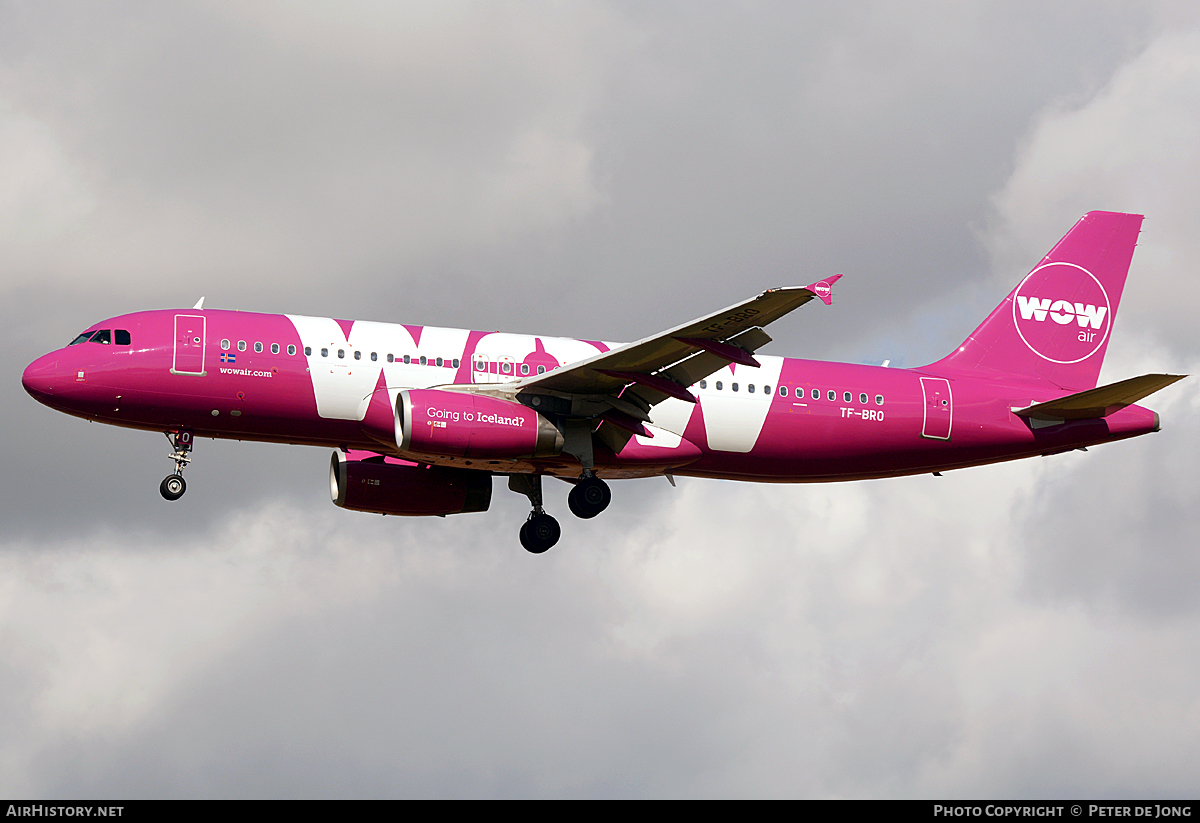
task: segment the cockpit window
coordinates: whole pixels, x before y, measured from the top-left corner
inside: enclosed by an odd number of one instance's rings
[[[88,341],[107,345],[113,343],[112,330],[96,330],[85,332],[81,334],[68,344],[68,346],[74,346]],[[116,330],[116,343],[119,345],[130,345],[131,341],[130,332],[126,330]]]

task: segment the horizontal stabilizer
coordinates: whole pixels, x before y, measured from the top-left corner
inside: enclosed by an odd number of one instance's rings
[[[1038,420],[1071,420],[1094,419],[1106,417],[1186,377],[1186,375],[1148,374],[1074,394],[1014,411],[1018,416]]]

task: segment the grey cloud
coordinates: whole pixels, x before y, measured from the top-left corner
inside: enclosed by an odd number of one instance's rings
[[[1015,269],[1014,258],[1038,248],[1055,222],[1067,222],[1093,208],[1140,212],[1147,216],[1135,258],[1134,274],[1122,305],[1122,330],[1149,331],[1169,341],[1171,348],[1193,355],[1196,350],[1191,311],[1198,295],[1196,278],[1181,276],[1180,266],[1200,252],[1190,229],[1199,217],[1189,182],[1200,178],[1200,157],[1195,149],[1200,135],[1200,119],[1196,115],[1196,59],[1200,51],[1200,33],[1195,28],[1163,34],[1117,72],[1111,82],[1083,105],[1053,106],[1044,113],[1027,140],[1013,176],[996,196],[998,224],[991,236],[993,257],[1003,268]]]

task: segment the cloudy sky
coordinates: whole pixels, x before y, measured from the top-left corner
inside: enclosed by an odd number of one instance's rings
[[[0,0],[0,281],[4,490],[0,506],[0,796],[505,796],[1194,797],[1200,789],[1200,379],[1186,380],[1152,398],[1163,432],[1083,453],[903,480],[787,488],[700,480],[615,482],[613,507],[592,522],[568,515],[565,484],[548,486],[548,508],[562,516],[563,541],[540,558],[521,551],[516,534],[528,505],[498,485],[491,512],[425,521],[346,513],[328,502],[326,450],[205,441],[198,444],[185,499],[168,505],[156,488],[171,466],[162,436],[97,426],[42,408],[20,389],[22,367],[102,317],[145,308],[208,306],[625,340],[639,337],[774,287],[843,272],[832,308],[810,305],[773,327],[770,354],[917,366],[950,351],[1084,211],[1100,208],[1148,215],[1101,380],[1200,369],[1194,314],[1200,299],[1200,17],[1171,2],[954,3],[342,2],[67,3]]]

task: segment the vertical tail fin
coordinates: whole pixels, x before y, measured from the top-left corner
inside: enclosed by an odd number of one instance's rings
[[[1022,379],[1077,391],[1095,387],[1142,222],[1142,215],[1094,211],[1085,215],[954,352],[929,367],[932,371],[981,372]]]

